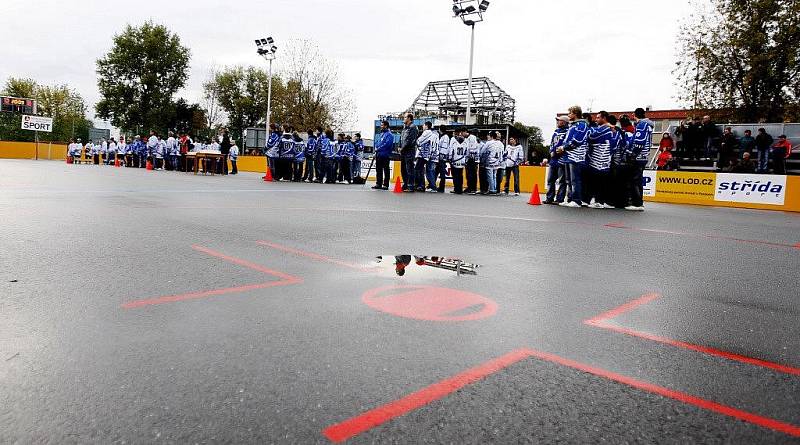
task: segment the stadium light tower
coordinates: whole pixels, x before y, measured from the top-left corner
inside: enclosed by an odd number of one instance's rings
[[[272,37],[268,37],[265,39],[256,39],[255,42],[257,46],[257,53],[269,61],[268,90],[267,112],[266,121],[266,131],[265,144],[269,139],[270,131],[271,109],[272,72],[272,62],[275,60],[276,56],[277,47]]]
[[[469,65],[468,92],[466,109],[465,124],[470,124],[472,100],[472,86],[473,70],[474,52],[475,24],[484,21],[483,15],[488,9],[490,2],[487,0],[453,0],[453,4],[452,9],[455,17],[460,18],[464,24],[471,28],[470,58]]]

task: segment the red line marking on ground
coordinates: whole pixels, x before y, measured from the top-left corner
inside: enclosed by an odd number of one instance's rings
[[[552,354],[531,349],[519,349],[510,353],[429,386],[389,403],[337,424],[325,428],[322,432],[328,439],[336,443],[343,442],[373,428],[445,397],[468,385],[481,380],[524,359],[531,357],[557,364],[620,383],[641,390],[675,400],[792,436],[800,437],[800,427],[688,394],[645,382],[600,368],[568,359]]]
[[[549,353],[532,350],[527,351],[532,356],[547,361],[559,364],[591,374],[611,380],[648,392],[652,393],[734,418],[766,428],[800,438],[800,427],[773,419],[755,414],[685,393],[665,388],[606,370],[571,360]]]
[[[139,300],[129,302],[122,305],[122,309],[131,309],[180,301],[190,300],[246,291],[301,283],[302,279],[285,273],[269,269],[242,259],[232,257],[210,249],[201,246],[193,245],[193,249],[234,264],[249,268],[265,274],[280,278],[280,280],[233,287],[191,292],[182,294],[163,296]]]
[[[497,303],[481,295],[461,290],[430,286],[414,285],[391,285],[369,290],[363,294],[362,300],[365,304],[378,311],[401,317],[421,320],[447,322],[472,321],[489,317],[497,313]],[[462,315],[450,315],[474,306],[481,306],[478,311]],[[391,293],[398,290],[402,292]]]
[[[794,245],[795,248],[800,249],[800,243],[798,243]]]
[[[661,297],[657,294],[647,294],[604,313],[586,320],[584,324],[628,335],[706,354],[720,357],[730,360],[771,369],[788,374],[800,376],[800,368],[790,366],[750,357],[706,346],[694,344],[628,328],[617,326],[609,322],[610,320]]]
[[[342,442],[382,424],[442,398],[468,385],[476,382],[525,358],[529,357],[530,353],[524,349],[519,349],[434,384],[426,387],[399,399],[337,424],[328,427],[323,430],[323,434],[330,440],[337,443]]]
[[[274,249],[317,260],[319,261],[333,263],[345,267],[362,271],[371,271],[371,268],[335,259],[314,253],[300,250],[266,241],[260,240],[255,243],[264,246],[269,247]]]
[[[719,235],[684,232],[660,229],[638,228],[624,225],[620,223],[609,223],[602,226],[608,228],[621,229],[649,233],[653,233],[695,237],[719,240],[732,241],[742,243],[765,245],[775,247],[779,247],[800,248],[800,243],[793,245],[792,244],[758,240],[752,240]]]

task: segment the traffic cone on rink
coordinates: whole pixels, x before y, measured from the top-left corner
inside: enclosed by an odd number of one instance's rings
[[[534,184],[534,189],[531,195],[530,199],[528,203],[530,205],[538,206],[542,204],[541,201],[538,186],[538,184]]]
[[[146,170],[153,170],[153,165],[151,161],[149,160],[147,160],[146,163]]]
[[[263,177],[263,181],[266,182],[273,182],[274,179],[273,178],[270,168],[267,168],[265,176]]]
[[[397,177],[393,192],[395,193],[402,194],[403,192],[402,186],[401,179],[400,177]]]

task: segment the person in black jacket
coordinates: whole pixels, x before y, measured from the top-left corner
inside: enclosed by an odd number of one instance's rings
[[[230,151],[231,146],[232,146],[229,134],[227,128],[223,128],[222,133],[222,140],[220,144],[220,150],[223,156],[222,156],[220,164],[221,164],[217,169],[217,173],[220,173],[224,175],[228,175],[228,159]]]
[[[414,191],[415,178],[414,173],[416,149],[416,143],[419,136],[418,128],[413,124],[414,116],[411,112],[405,115],[404,127],[401,134],[400,143],[401,167],[401,173],[403,181],[403,191],[410,193]]]

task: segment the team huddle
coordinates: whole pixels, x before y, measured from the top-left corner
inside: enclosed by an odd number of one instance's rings
[[[593,208],[622,208],[635,211],[643,211],[643,174],[652,142],[653,124],[646,116],[645,110],[641,108],[635,110],[633,120],[624,115],[618,120],[615,116],[603,111],[595,114],[593,123],[581,118],[583,114],[580,107],[572,106],[567,116],[558,116],[556,129],[551,139],[549,169],[547,180],[548,189],[545,203],[573,207],[587,206]]]
[[[444,193],[449,165],[454,188],[450,193],[476,195],[500,195],[499,189],[505,177],[504,193],[509,195],[511,176],[514,176],[514,193],[519,196],[519,167],[525,160],[523,149],[515,138],[509,138],[507,147],[502,132],[492,131],[484,133],[467,128],[457,129],[451,133],[441,126],[437,132],[431,122],[425,122],[421,134],[413,122],[414,117],[409,112],[405,119],[405,125],[401,134],[399,151],[401,159],[402,191],[407,193],[420,192],[433,192]],[[389,180],[389,159],[394,147],[394,139],[387,121],[383,121],[380,134],[375,143],[377,179],[374,189],[388,190]],[[466,174],[466,189],[463,181]]]

